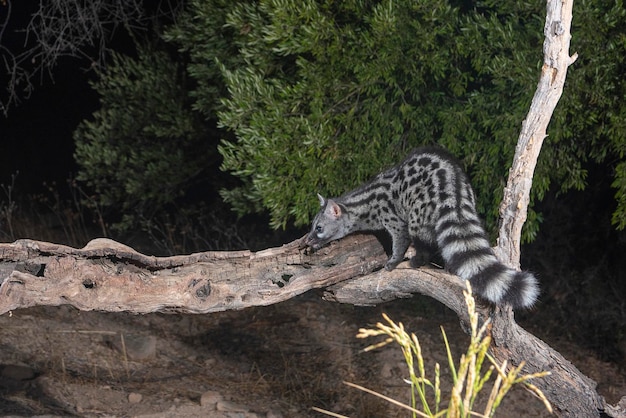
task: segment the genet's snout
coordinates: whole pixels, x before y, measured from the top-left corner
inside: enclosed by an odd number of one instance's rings
[[[308,247],[309,247],[315,251],[319,249],[324,246],[326,242],[318,237],[314,230],[313,232],[306,236],[304,240],[304,245]]]
[[[308,234],[310,235],[307,235],[304,241],[305,246],[312,247],[310,248],[317,249],[315,243],[316,245],[316,237],[312,236],[312,234]]]

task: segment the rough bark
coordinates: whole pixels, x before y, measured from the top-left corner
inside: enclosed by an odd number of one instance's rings
[[[325,287],[344,280],[366,274],[383,265],[387,258],[375,238],[354,235],[340,244],[332,245],[310,257],[300,248],[300,241],[261,251],[209,252],[161,258],[143,255],[124,245],[108,239],[95,239],[81,250],[45,242],[19,240],[12,244],[0,244],[0,315],[15,309],[39,305],[72,305],[81,310],[126,311],[141,313],[170,311],[194,313],[205,313],[273,304],[290,298],[316,287]]]
[[[569,50],[570,44],[573,0],[548,0],[544,33],[545,37],[543,49],[544,55],[541,75],[527,116],[522,126],[500,209],[500,217],[501,221],[496,252],[502,261],[519,270],[521,231],[526,218],[534,172],[543,141],[547,135],[547,127],[563,91],[568,68],[577,58],[577,53],[570,57]]]

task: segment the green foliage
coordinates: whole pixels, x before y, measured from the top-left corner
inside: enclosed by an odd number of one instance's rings
[[[222,0],[195,0],[164,38],[177,43],[190,60],[187,72],[198,82],[192,93],[196,109],[210,116],[217,110],[221,126],[235,135],[236,141],[221,141],[222,168],[242,180],[238,188],[223,191],[223,196],[240,213],[269,210],[274,228],[293,220],[298,225],[307,224],[317,208],[315,192],[337,196],[403,158],[410,149],[421,144],[440,143],[462,159],[477,190],[479,211],[485,215],[489,229],[494,230],[503,188],[521,126],[534,92],[541,67],[544,13],[544,3],[507,0],[464,3],[429,0],[347,1],[343,2],[276,0],[226,2]],[[569,72],[565,92],[550,127],[534,178],[532,201],[540,200],[555,183],[562,190],[585,188],[587,159],[614,165],[618,169],[615,184],[619,206],[613,220],[620,229],[626,226],[626,182],[620,170],[626,146],[624,61],[626,56],[625,10],[621,1],[603,4],[585,1],[576,4],[572,46],[581,56]],[[535,236],[541,217],[530,209],[524,240]]]
[[[194,99],[192,108],[201,113],[208,119],[214,119],[216,110],[220,107],[220,100],[226,93],[226,89],[222,79],[218,62],[228,62],[234,66],[245,65],[244,57],[240,55],[235,39],[236,35],[230,28],[225,27],[227,14],[236,2],[229,0],[191,0],[187,9],[177,20],[177,24],[169,28],[163,35],[164,40],[178,46],[180,52],[188,56],[189,63],[186,68],[188,74],[195,80],[196,84],[194,88],[189,90],[190,97]]]
[[[618,203],[617,208],[612,217],[612,222],[619,227],[617,228],[624,229],[626,226],[626,162],[621,162],[616,168],[615,180],[612,185],[612,186],[617,189],[616,198]]]
[[[494,223],[506,171],[511,159],[519,124],[528,105],[536,78],[535,68],[540,52],[541,22],[518,19],[514,25],[505,19],[508,15],[465,13],[445,2],[426,0],[422,1],[352,2],[315,2],[269,1],[252,4],[242,3],[233,6],[226,20],[245,65],[220,65],[229,92],[219,116],[221,125],[235,132],[237,142],[223,142],[220,151],[224,157],[223,168],[244,180],[239,188],[223,192],[224,196],[240,213],[268,208],[274,227],[283,226],[292,218],[299,225],[308,223],[317,203],[313,192],[331,195],[340,194],[402,158],[410,149],[418,145],[437,142],[465,157],[481,199],[480,210],[491,215],[489,221]],[[510,64],[513,59],[535,61],[531,69]],[[523,45],[531,58],[516,50],[517,44]],[[515,17],[520,5],[507,12]],[[514,67],[515,72],[502,70]]]
[[[185,184],[206,166],[210,151],[205,132],[188,106],[180,68],[165,53],[144,48],[139,50],[138,59],[114,53],[112,63],[91,86],[100,94],[101,108],[93,114],[93,119],[83,121],[74,133],[76,147],[75,158],[81,168],[77,178],[96,192],[96,201],[100,207],[124,214],[124,218],[117,226],[122,229],[128,228],[140,218],[149,218],[157,211],[180,196]]]

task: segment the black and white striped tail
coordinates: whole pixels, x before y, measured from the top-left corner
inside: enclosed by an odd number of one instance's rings
[[[508,304],[515,308],[529,308],[536,302],[539,292],[538,284],[534,275],[528,272],[517,271],[506,266],[499,261],[491,248],[485,232],[478,218],[471,220],[466,220],[462,224],[455,220],[444,220],[437,225],[438,245],[448,270],[466,280],[470,281],[474,294],[492,303],[500,305]]]
[[[487,267],[469,278],[472,287],[477,294],[483,298],[496,304],[508,304],[515,308],[528,308],[533,306],[537,299],[539,292],[537,281],[533,274],[523,271],[516,271],[498,262]]]

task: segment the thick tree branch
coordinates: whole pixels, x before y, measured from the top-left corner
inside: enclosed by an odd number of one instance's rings
[[[0,314],[16,309],[39,305],[55,305],[70,304],[81,310],[128,311],[139,313],[166,311],[205,313],[278,303],[316,287],[325,287],[346,279],[366,274],[382,266],[387,258],[374,237],[355,236],[341,243],[339,251],[333,245],[309,257],[299,247],[299,241],[254,253],[249,251],[196,253],[186,256],[152,257],[141,254],[128,247],[108,239],[98,239],[79,249],[43,242],[21,240],[11,244],[0,244]]]

